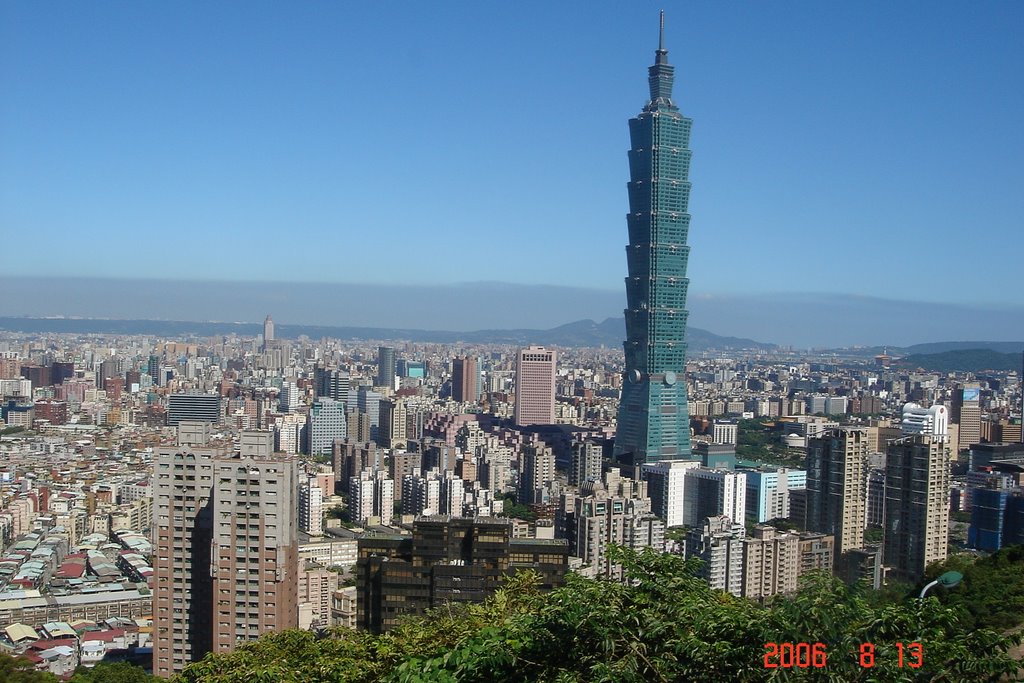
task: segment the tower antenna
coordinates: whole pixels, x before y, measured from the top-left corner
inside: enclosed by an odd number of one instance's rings
[[[659,35],[659,51],[664,50],[664,10],[660,10]]]

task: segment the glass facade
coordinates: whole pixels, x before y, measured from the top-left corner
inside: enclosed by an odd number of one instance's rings
[[[688,279],[686,273],[689,250],[687,241],[690,219],[688,212],[691,120],[683,116],[671,98],[675,68],[667,63],[667,50],[659,45],[655,63],[649,69],[650,100],[639,115],[629,122],[630,138],[628,195],[629,199],[626,294],[625,376],[619,410],[615,454],[638,463],[672,459],[690,459],[691,451],[685,370]]]

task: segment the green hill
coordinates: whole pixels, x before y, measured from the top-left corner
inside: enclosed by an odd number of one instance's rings
[[[987,349],[966,349],[927,354],[912,354],[901,359],[897,362],[902,367],[923,369],[938,372],[971,372],[1020,370],[1022,360],[1018,353],[1002,353]]]

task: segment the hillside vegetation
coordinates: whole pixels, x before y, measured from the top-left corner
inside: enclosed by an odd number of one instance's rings
[[[1001,675],[1014,676],[1019,666],[1006,652],[1021,639],[984,628],[972,628],[962,609],[944,605],[934,597],[877,606],[866,591],[848,588],[829,575],[811,574],[797,595],[765,606],[713,590],[693,574],[697,565],[677,556],[645,552],[640,554],[614,549],[634,583],[630,586],[569,576],[567,586],[547,594],[539,593],[531,573],[519,573],[496,597],[484,604],[454,606],[435,611],[428,619],[411,619],[399,628],[382,636],[339,630],[320,638],[299,630],[272,634],[229,655],[212,655],[186,668],[178,683],[310,683],[380,681],[419,682],[488,681],[529,682],[766,681],[990,681]],[[807,666],[767,667],[781,663],[777,657],[766,658],[766,643],[806,643],[809,650],[815,643],[824,659],[802,660]],[[922,643],[920,667],[909,653],[909,643]],[[906,649],[901,667],[898,643]]]
[[[988,370],[997,371],[1007,371],[1021,368],[1022,359],[1020,354],[1008,353],[1002,353],[986,349],[966,349],[949,351],[931,354],[912,354],[901,359],[897,362],[902,367],[923,369],[936,372],[980,372]]]

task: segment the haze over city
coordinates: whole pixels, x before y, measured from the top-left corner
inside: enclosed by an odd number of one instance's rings
[[[5,291],[33,291],[31,298],[4,297],[0,314],[259,320],[268,309],[282,322],[439,328],[546,327],[584,318],[620,317],[623,306],[626,119],[646,97],[640,74],[650,60],[654,6],[527,3],[496,5],[246,7],[5,4],[0,23],[3,99],[0,108],[0,220],[6,237],[0,260]],[[695,122],[690,274],[692,324],[715,332],[795,345],[902,344],[943,339],[1016,339],[1024,335],[1014,256],[1021,253],[1022,93],[1014,84],[1024,62],[1018,36],[1023,10],[1018,4],[870,3],[847,7],[795,3],[783,6],[746,4],[669,6],[667,34],[677,72],[676,99]],[[45,273],[28,255],[41,238],[58,248]]]

